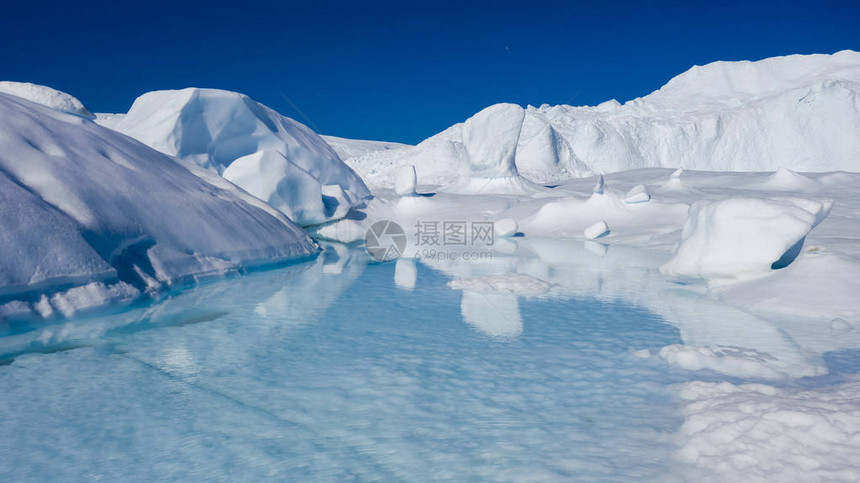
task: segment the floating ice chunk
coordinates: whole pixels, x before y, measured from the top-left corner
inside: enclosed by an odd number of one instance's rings
[[[403,196],[415,196],[416,194],[417,177],[414,165],[405,165],[398,168],[395,180],[395,190],[398,195]]]
[[[528,297],[532,297],[544,294],[552,288],[552,284],[543,280],[525,274],[513,273],[505,274],[493,275],[477,278],[459,279],[449,282],[448,286],[455,290],[465,290],[480,293],[505,293]]]
[[[594,187],[593,188],[593,193],[596,194],[603,194],[605,186],[604,185],[604,178],[602,174],[599,174]]]
[[[468,157],[465,175],[470,178],[504,178],[518,175],[515,159],[517,146],[525,114],[524,110],[518,105],[502,103],[485,108],[464,122],[462,133],[462,137]]]
[[[494,222],[493,226],[495,235],[497,237],[503,238],[510,237],[516,234],[518,229],[518,225],[515,219],[509,218],[505,218]]]
[[[624,199],[625,203],[632,204],[648,202],[651,198],[645,186],[641,184],[639,184],[630,189],[626,194]]]
[[[321,223],[327,220],[326,211],[319,182],[308,172],[292,163],[277,151],[261,151],[236,159],[224,172],[222,176],[286,214],[291,219],[301,225],[309,225]]]
[[[583,234],[587,240],[593,240],[606,235],[610,232],[609,228],[605,221],[602,220],[589,226],[584,230]]]
[[[46,86],[29,83],[6,81],[0,82],[0,92],[14,95],[25,99],[51,108],[57,110],[69,113],[91,120],[95,119],[94,115],[88,111],[78,99],[71,95]]]
[[[694,277],[717,281],[739,280],[764,275],[773,269],[786,267],[799,254],[805,237],[811,229],[827,216],[832,203],[793,198],[770,200],[750,198],[732,198],[714,202],[699,202],[694,204],[682,233],[682,240],[673,258],[659,269],[666,275]]]
[[[670,175],[670,181],[680,182],[681,181],[681,177],[684,172],[684,169],[685,168],[681,167],[677,169]]]

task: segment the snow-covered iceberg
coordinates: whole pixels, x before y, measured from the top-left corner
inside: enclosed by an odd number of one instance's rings
[[[132,299],[142,293],[189,280],[236,271],[258,264],[272,263],[309,255],[318,248],[303,230],[274,209],[214,174],[171,158],[125,136],[84,119],[32,103],[18,97],[0,94],[0,239],[3,249],[0,259],[0,315],[33,311],[47,316],[57,310],[66,314],[115,299]]]
[[[338,156],[328,143],[305,125],[284,116],[242,94],[214,89],[187,88],[182,90],[153,91],[145,94],[136,99],[129,112],[112,127],[160,151],[222,174],[262,199],[282,208],[291,217],[299,214],[299,224],[315,224],[330,220],[331,214],[345,211],[333,209],[332,205],[336,200],[324,199],[321,194],[310,197],[287,193],[300,178],[303,192],[321,192],[326,185],[338,185],[346,195],[345,200],[352,207],[370,194],[363,182]],[[238,162],[242,166],[231,170],[231,165]]]
[[[860,52],[844,51],[829,55],[796,55],[771,58],[755,62],[716,62],[703,66],[696,66],[670,80],[665,86],[649,95],[621,104],[614,100],[595,106],[555,106],[527,107],[520,132],[485,130],[487,145],[503,145],[517,139],[516,166],[520,174],[534,181],[541,182],[648,167],[685,167],[696,170],[727,171],[773,171],[781,167],[797,171],[859,171],[856,154],[860,148],[860,130],[844,128],[860,123]],[[456,170],[465,157],[464,124],[457,124],[415,146],[346,159],[371,187],[389,187],[397,166],[410,163],[416,167],[419,179],[432,185],[454,182]]]
[[[57,90],[50,87],[30,83],[7,81],[0,81],[0,93],[4,93],[14,95],[57,110],[73,114],[89,119],[93,120],[97,117],[86,109],[82,103],[78,99],[71,95]]]

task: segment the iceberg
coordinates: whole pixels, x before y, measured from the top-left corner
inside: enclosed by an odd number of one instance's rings
[[[205,277],[240,271],[256,265],[282,262],[315,253],[317,246],[302,229],[274,209],[215,174],[171,158],[121,134],[74,115],[53,110],[15,96],[0,93],[0,201],[4,207],[0,216],[0,238],[4,248],[0,262],[0,308],[0,317],[11,312],[33,312],[48,316],[56,311],[65,314],[118,299],[127,300],[171,286]]]
[[[316,224],[333,218],[318,210],[323,196],[307,197],[305,193],[326,185],[340,185],[351,207],[369,195],[369,191],[361,179],[339,157],[327,142],[305,125],[286,117],[240,93],[211,89],[188,88],[181,90],[155,91],[139,96],[125,116],[113,125],[114,129],[132,137],[157,150],[221,174],[231,174],[238,185],[283,208],[287,215],[308,212],[308,218],[299,220],[300,224]],[[299,170],[308,173],[301,179],[310,182],[301,196],[286,195],[285,187],[295,187]],[[228,171],[236,161],[240,166]],[[272,162],[281,166],[274,170]],[[270,176],[283,176],[273,180]],[[261,191],[262,185],[269,188]],[[264,158],[270,162],[260,162]]]
[[[860,130],[844,128],[860,123],[860,52],[843,51],[830,55],[793,55],[752,62],[718,62],[691,68],[651,94],[622,104],[612,101],[596,106],[528,106],[520,129],[504,129],[502,120],[497,128],[470,132],[469,143],[504,147],[516,143],[514,164],[519,173],[539,183],[647,167],[676,167],[680,165],[693,170],[718,171],[773,171],[781,167],[796,171],[857,171],[856,154],[860,148]],[[391,187],[395,170],[403,164],[414,164],[420,178],[436,184],[452,183],[467,151],[465,124],[457,124],[415,146],[346,159],[371,187]]]

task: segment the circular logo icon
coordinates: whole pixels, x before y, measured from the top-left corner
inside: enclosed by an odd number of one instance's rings
[[[369,255],[375,260],[382,262],[394,260],[401,256],[406,247],[407,241],[407,237],[402,227],[398,224],[389,220],[383,220],[375,223],[367,230],[365,238],[365,248]]]

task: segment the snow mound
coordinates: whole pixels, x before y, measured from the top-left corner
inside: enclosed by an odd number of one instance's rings
[[[88,111],[78,99],[68,94],[49,87],[30,83],[7,81],[0,81],[0,93],[11,94],[45,106],[61,111],[77,115],[84,118],[92,120],[96,118],[94,115]]]
[[[460,279],[454,280],[448,283],[449,287],[455,290],[461,290],[484,294],[491,293],[496,293],[513,294],[528,297],[533,297],[541,295],[547,292],[552,288],[552,284],[543,280],[525,274],[513,273],[505,274],[493,275],[477,278]]]
[[[316,181],[307,189],[312,190],[318,186],[339,185],[347,195],[349,202],[355,204],[370,194],[362,181],[338,156],[326,141],[303,124],[283,116],[242,94],[214,89],[187,88],[182,90],[148,92],[135,101],[127,115],[114,125],[114,129],[130,136],[160,151],[222,174],[235,162],[246,156],[266,152],[278,153],[288,163],[308,173]],[[274,174],[271,170],[252,173],[252,166],[266,168],[270,166],[245,160],[241,169],[241,180],[236,178],[240,187],[254,189],[272,181],[261,179]],[[291,202],[310,202],[313,206],[290,205],[288,212],[316,212],[320,200],[298,196],[290,198]],[[295,173],[296,169],[289,168],[282,173]],[[287,185],[294,182],[293,178],[285,181]]]
[[[482,130],[484,145],[508,146],[516,141],[515,165],[519,173],[537,182],[546,183],[564,179],[649,167],[674,167],[682,165],[690,169],[714,171],[774,171],[781,167],[797,171],[816,172],[840,170],[858,171],[857,158],[860,148],[860,130],[844,128],[860,124],[860,52],[844,51],[829,55],[797,55],[771,58],[755,62],[718,62],[692,68],[650,95],[621,104],[610,102],[595,106],[528,106],[519,132],[500,128]],[[350,164],[372,186],[391,187],[395,168],[406,163],[415,165],[420,179],[436,184],[453,183],[455,170],[464,161],[465,142],[463,124],[457,124],[413,147],[351,159]]]
[[[768,200],[753,198],[730,198],[714,202],[697,202],[692,205],[689,217],[683,229],[681,242],[673,258],[660,268],[663,273],[672,276],[701,278],[716,282],[747,279],[764,275],[774,269],[783,268],[792,262],[799,254],[806,236],[829,212],[832,203],[795,198],[788,198]]]
[[[860,383],[852,381],[816,390],[783,389],[761,384],[708,383],[697,381],[684,385],[680,395],[686,401],[685,420],[681,430],[682,448],[677,454],[679,460],[698,469],[711,480],[728,481],[855,481],[860,479],[860,472],[856,463],[860,448]]]
[[[274,209],[217,176],[193,166],[182,164],[121,134],[75,116],[53,110],[13,96],[0,94],[0,201],[4,208],[0,214],[0,239],[4,248],[0,261],[0,304],[18,300],[39,305],[38,295],[45,293],[38,312],[46,314],[82,309],[89,303],[100,305],[113,295],[127,298],[132,290],[138,294],[184,281],[239,270],[257,264],[282,261],[314,253],[316,246],[301,229]]]

